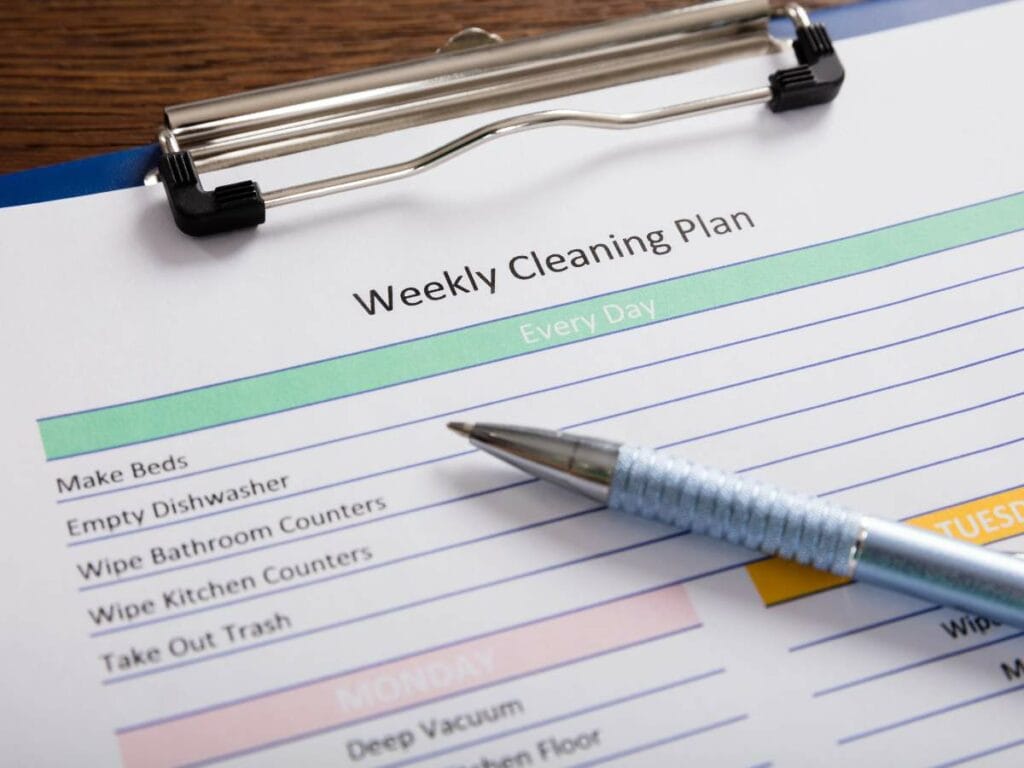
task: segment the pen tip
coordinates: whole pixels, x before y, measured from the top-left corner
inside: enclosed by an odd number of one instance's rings
[[[471,435],[474,426],[472,423],[462,422],[448,422],[448,428],[461,435],[468,437]]]

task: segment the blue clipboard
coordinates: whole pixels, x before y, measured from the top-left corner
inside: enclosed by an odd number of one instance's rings
[[[160,150],[156,144],[145,146],[23,171],[0,175],[0,207],[15,206],[109,191],[142,185],[145,174],[156,165]],[[838,40],[910,24],[999,3],[1006,0],[863,0],[857,4],[818,10],[813,15],[815,19],[827,25],[832,36]],[[782,19],[778,32],[781,37],[787,36],[788,27]]]

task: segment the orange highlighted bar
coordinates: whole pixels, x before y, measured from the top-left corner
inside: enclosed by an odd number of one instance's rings
[[[770,606],[829,589],[842,584],[849,583],[849,579],[780,558],[770,558],[746,566],[748,573],[765,605]]]
[[[907,520],[907,524],[927,529],[943,535],[981,545],[1024,534],[1024,485],[972,501],[927,513]],[[747,565],[748,573],[766,606],[770,606],[816,593],[848,582],[850,580],[777,558],[773,558]]]
[[[617,649],[698,625],[698,620],[684,585],[674,585],[484,636],[276,692],[178,717],[124,729],[118,735],[125,768],[175,766],[211,760],[320,732],[479,687]]]

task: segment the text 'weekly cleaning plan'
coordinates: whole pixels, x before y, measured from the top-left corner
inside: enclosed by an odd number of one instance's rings
[[[832,106],[779,115],[757,107],[622,134],[566,128],[510,137],[415,179],[286,208],[257,231],[194,241],[175,230],[160,188],[134,189],[0,211],[0,319],[4,334],[0,450],[4,478],[0,738],[9,765],[454,767],[1016,765],[1024,761],[1024,636],[1015,628],[813,572],[608,510],[485,457],[443,427],[448,420],[526,423],[645,444],[997,550],[1024,550],[1024,165],[1018,70],[997,58],[1017,50],[1024,5],[1016,2],[840,42],[848,82]],[[404,159],[494,115],[454,120],[212,175],[207,185],[254,176],[267,187]],[[559,105],[627,112],[759,85],[790,53],[563,99]]]

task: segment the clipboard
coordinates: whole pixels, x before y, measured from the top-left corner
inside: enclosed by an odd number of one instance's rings
[[[147,145],[53,165],[0,175],[0,207],[23,205],[118,190],[142,185],[155,180],[153,173],[163,153],[159,143]],[[864,0],[856,4],[816,10],[810,14],[812,20],[827,27],[829,33],[834,40],[840,40],[928,20],[998,3],[1005,0]],[[788,22],[783,18],[769,21],[768,30],[773,35],[782,36],[787,33]],[[200,160],[197,171],[207,169],[206,161]]]
[[[223,432],[197,431],[194,443],[185,432],[203,425],[122,417],[127,411],[114,411],[106,422],[129,431],[137,421],[152,431],[120,438],[141,445],[161,428],[180,431],[175,439],[108,455],[146,460],[188,452],[193,472],[411,421],[416,423],[409,431],[340,444],[339,452],[248,466],[265,468],[255,479],[294,472],[300,484],[293,491],[330,485],[352,492],[329,490],[294,501],[283,511],[268,507],[258,521],[253,512],[240,512],[238,528],[277,522],[289,510],[301,515],[387,491],[390,512],[401,512],[492,487],[492,478],[473,473],[464,478],[458,465],[448,475],[443,465],[411,470],[420,479],[407,486],[385,471],[378,479],[345,486],[344,481],[440,456],[450,451],[439,442],[435,453],[428,422],[434,415],[471,407],[494,409],[490,401],[535,391],[543,391],[537,401],[511,401],[513,410],[537,410],[540,399],[549,410],[535,418],[563,425],[606,418],[621,431],[662,429],[651,442],[675,442],[879,389],[885,404],[876,413],[863,405],[865,400],[845,400],[840,411],[814,411],[810,421],[779,421],[778,430],[735,434],[719,449],[726,460],[736,456],[735,466],[778,463],[796,454],[974,406],[984,398],[1004,396],[1013,368],[973,368],[965,373],[979,378],[959,378],[962,367],[986,356],[1002,355],[1014,345],[1000,331],[1012,325],[1015,315],[995,320],[984,319],[1012,303],[1014,286],[1024,285],[1024,275],[993,275],[1021,266],[1008,240],[1001,261],[987,258],[989,251],[954,251],[954,247],[974,248],[973,242],[1016,227],[1024,219],[1007,213],[1006,201],[983,203],[967,210],[953,208],[983,199],[973,192],[988,189],[990,198],[1007,190],[1012,170],[990,181],[971,167],[991,168],[990,160],[1013,141],[991,142],[991,151],[974,157],[956,150],[956,130],[941,133],[920,152],[911,152],[919,161],[904,172],[908,185],[878,184],[879,194],[862,195],[856,180],[873,183],[881,170],[901,167],[892,162],[929,122],[915,116],[893,142],[893,125],[884,116],[897,117],[927,102],[933,116],[947,111],[949,90],[962,87],[978,70],[963,66],[964,78],[921,80],[935,100],[917,98],[901,105],[898,96],[916,78],[896,77],[885,85],[893,111],[876,106],[857,115],[856,105],[879,105],[872,78],[851,67],[862,101],[852,89],[842,94],[841,113],[817,114],[823,120],[795,120],[824,130],[792,130],[765,114],[770,141],[756,141],[742,130],[747,114],[723,126],[727,131],[706,131],[706,143],[692,144],[678,133],[616,155],[613,145],[591,147],[611,164],[611,177],[561,155],[565,135],[556,135],[543,148],[552,171],[534,179],[529,175],[476,201],[445,184],[428,185],[403,199],[357,199],[347,215],[297,217],[263,239],[241,236],[189,248],[193,243],[169,228],[162,192],[154,189],[10,212],[12,254],[23,252],[11,274],[20,280],[9,284],[8,315],[29,329],[12,335],[13,370],[24,370],[18,398],[9,400],[22,426],[15,444],[39,451],[41,432],[31,417],[40,416],[47,425],[60,423],[55,419],[85,412],[79,433],[93,440],[92,413],[180,392],[203,391],[240,410],[210,409],[183,398],[182,419],[200,414],[226,421],[241,420]],[[716,745],[749,743],[760,748],[729,753],[736,765],[780,756],[787,740],[796,761],[813,751],[799,727],[815,721],[814,692],[919,660],[908,657],[909,649],[931,651],[935,633],[943,633],[931,617],[927,626],[818,657],[789,655],[798,642],[806,646],[858,626],[846,597],[859,587],[771,610],[761,605],[787,598],[761,591],[761,584],[777,585],[781,578],[757,580],[739,567],[730,574],[694,588],[694,604],[707,615],[686,613],[674,629],[704,620],[714,633],[690,635],[682,645],[667,642],[664,657],[639,645],[645,638],[659,638],[674,630],[672,606],[687,605],[685,587],[669,593],[665,604],[629,603],[636,612],[617,613],[617,605],[598,616],[594,632],[569,624],[538,624],[543,629],[495,647],[498,659],[524,655],[523,649],[544,648],[552,638],[601,636],[601,627],[637,627],[648,614],[666,617],[666,624],[652,625],[607,647],[608,652],[628,644],[635,649],[618,658],[540,679],[535,688],[519,689],[520,683],[415,711],[404,698],[393,703],[409,715],[383,711],[380,725],[360,725],[354,736],[392,733],[400,717],[413,727],[421,718],[464,711],[463,702],[496,702],[522,697],[530,709],[523,719],[507,727],[523,728],[525,746],[534,741],[528,727],[550,730],[549,718],[569,718],[579,709],[661,686],[667,679],[662,672],[675,659],[693,660],[693,666],[678,666],[670,681],[730,665],[745,696],[721,695],[723,712],[711,708],[718,701],[718,692],[682,693],[683,701],[691,700],[695,718],[686,721],[673,710],[682,709],[680,699],[667,699],[656,709],[609,710],[608,720],[622,728],[619,742],[608,740],[606,751],[635,748],[734,713],[753,712],[747,730],[723,731],[713,745],[694,751],[707,757]],[[27,718],[15,717],[14,723],[32,721],[35,702],[56,712],[53,723],[68,722],[62,714],[90,713],[88,741],[67,739],[82,756],[112,751],[123,742],[137,746],[134,754],[153,753],[149,746],[166,737],[165,744],[196,744],[203,732],[252,734],[252,743],[223,742],[210,748],[211,755],[259,748],[277,737],[298,740],[319,725],[303,714],[291,734],[268,734],[250,714],[255,708],[229,709],[222,717],[214,706],[253,698],[281,687],[297,691],[296,697],[264,708],[265,722],[286,721],[288,712],[303,713],[301,684],[325,678],[323,712],[337,711],[337,689],[350,683],[337,681],[342,673],[366,664],[410,657],[414,662],[398,669],[409,674],[438,645],[461,649],[455,642],[547,617],[557,610],[578,611],[588,605],[658,585],[656,581],[694,577],[734,562],[726,559],[700,559],[697,550],[661,552],[658,562],[643,548],[621,560],[597,560],[554,581],[527,576],[514,587],[515,592],[474,590],[465,602],[440,602],[436,608],[397,615],[386,624],[359,629],[357,651],[349,625],[339,632],[324,630],[319,639],[276,646],[267,656],[263,651],[234,656],[223,668],[218,660],[190,666],[183,676],[153,677],[150,682],[110,683],[95,672],[107,643],[144,647],[142,640],[155,641],[215,624],[217,613],[187,624],[167,623],[136,635],[118,635],[131,641],[76,640],[96,648],[82,674],[61,686],[60,675],[76,658],[40,645],[39,655],[67,660],[30,689],[37,664],[16,663],[16,690],[52,691],[19,706]],[[337,592],[303,592],[318,608],[296,618],[294,629],[298,634],[360,615],[616,549],[629,543],[614,524],[608,527],[585,518],[577,526],[548,528],[527,536],[514,551],[501,538],[463,560],[423,559],[416,569],[393,571],[394,594],[358,583],[362,575]],[[564,254],[576,244],[590,251],[591,244],[664,229],[670,239],[677,216],[752,209],[760,227],[747,241],[713,240],[710,249],[677,241],[672,257],[656,263],[650,240],[647,262],[639,250],[614,266],[515,284],[506,264],[536,248],[543,258],[558,250]],[[578,512],[578,508],[552,506],[534,487],[495,505],[485,497],[466,506],[463,529],[445,507],[423,522],[422,539],[404,522],[414,520],[416,513],[384,525],[368,540],[379,548],[378,562]],[[824,455],[839,471],[816,487],[820,492],[860,483],[955,454],[971,453],[1012,433],[1006,414],[991,410],[992,433],[973,428],[981,413],[969,413],[958,421],[967,440],[958,431],[947,443],[936,439],[946,431],[895,432],[894,442],[856,444],[865,457],[863,470],[848,468],[840,454]],[[350,292],[366,296],[373,287],[383,291],[393,283],[400,294],[405,285],[422,285],[451,266],[500,269],[507,278],[495,300],[481,292],[421,308],[403,305],[399,315],[380,310],[375,318],[356,308]],[[552,325],[562,318],[603,311],[610,301],[618,305],[658,299],[649,328],[623,333],[609,325],[604,340],[527,356],[531,341],[520,330],[523,323]],[[893,700],[892,692],[913,688],[913,699],[929,710],[992,689],[998,681],[986,679],[975,688],[950,686],[949,698],[939,702],[928,695],[940,677],[894,678],[895,687],[855,700],[843,713],[843,702],[836,706],[835,734],[824,727],[829,717],[817,722],[813,746],[913,713],[910,707],[883,717],[881,705]],[[1011,486],[987,483],[1002,473],[941,487],[953,469],[941,463],[916,482],[900,478],[895,490],[881,486],[878,497],[899,495],[894,506],[928,485],[941,486],[910,513],[983,498],[967,503],[990,509],[991,495]],[[933,42],[964,34],[960,19],[878,37],[866,38],[856,61],[871,64],[877,74],[889,72],[886,52],[902,38],[920,37],[915,52],[949,51]],[[53,502],[37,477],[46,480],[46,471],[66,474],[78,469],[106,465],[101,454],[19,472],[18,508],[45,510]],[[50,558],[29,552],[29,546],[13,569],[47,592],[47,572],[56,580],[70,583],[63,565],[86,556],[66,553],[50,545]],[[45,624],[30,609],[17,610],[24,637],[69,637],[77,626],[72,624],[77,603],[90,606],[97,601],[73,595],[69,609],[52,612]],[[295,401],[249,404],[231,396],[231,389],[214,389],[220,383],[241,380],[242,389],[253,376],[285,371],[267,391],[295,398]],[[812,177],[813,185],[802,175],[789,179],[798,203],[778,192],[778,173],[813,156],[829,165],[844,158],[856,171]],[[189,537],[229,532],[228,515],[198,529],[168,527],[165,533],[139,535],[138,552],[145,554],[145,543],[173,546]],[[677,166],[667,164],[665,152],[685,160],[691,152],[706,162],[695,176],[707,189],[672,197]],[[313,384],[292,386],[292,371],[325,360],[345,359],[344,368],[321,367],[319,376],[336,383],[337,390],[319,394]],[[964,753],[989,746],[988,737],[1003,720],[993,722],[981,708],[976,731],[954,721]],[[288,564],[309,561],[325,539],[284,546],[275,555],[257,555],[259,562]],[[229,475],[200,475],[205,478],[187,492],[218,491],[249,479],[247,465],[227,470]],[[886,387],[954,370],[949,379],[936,379],[935,387],[944,386],[948,400],[929,397],[935,390],[897,390],[894,396]],[[957,157],[959,171],[937,195],[933,176],[909,172]],[[892,647],[891,664],[859,667],[842,664],[875,647]],[[295,749],[301,754],[342,755],[346,734]],[[138,492],[139,508],[151,500],[185,496],[185,486],[160,485]],[[97,448],[47,436],[44,448],[57,460],[65,452],[88,452]],[[852,596],[856,608],[864,607],[863,624],[889,619],[888,606]],[[34,744],[50,745],[45,721],[12,746],[23,754]],[[628,423],[616,413],[682,397],[691,405],[647,410]],[[212,713],[190,733],[163,729],[162,723],[184,721],[195,710]],[[765,647],[774,653],[745,655],[758,622],[774,632],[765,635]],[[763,386],[754,383],[747,396],[737,402],[732,384],[778,373]],[[225,565],[224,575],[258,571],[257,561],[241,558]],[[749,185],[742,183],[748,161],[757,164],[759,150],[766,169]],[[976,320],[959,336],[930,335],[917,345],[916,337]],[[301,397],[308,401],[338,398],[337,410],[303,409]],[[807,664],[831,673],[820,681],[790,674]],[[889,750],[923,762],[926,756],[913,752],[915,730],[908,730],[903,750]],[[850,354],[883,347],[880,357],[857,357],[861,378],[853,376]],[[23,516],[43,538],[54,527],[40,515]],[[870,134],[850,133],[842,117],[850,116],[875,129]],[[469,160],[454,170],[462,186],[478,173]],[[641,730],[657,711],[668,713],[663,730]],[[731,446],[755,445],[759,451],[740,463],[741,453],[727,454]],[[536,668],[570,665],[573,656],[541,659]],[[44,350],[64,347],[79,354],[56,362]],[[914,73],[935,75],[934,61],[917,58]],[[749,624],[746,615],[729,618],[746,600],[758,611]],[[206,566],[198,561],[185,583],[202,584]],[[990,454],[970,459],[963,473],[980,474],[977,461],[988,466]],[[974,110],[960,110],[956,127],[978,123]],[[941,741],[931,755],[955,758],[959,751]],[[561,384],[596,378],[584,388],[546,391]],[[16,605],[45,607],[28,589]],[[774,732],[773,750],[748,736]],[[645,759],[671,761],[676,748],[652,753]],[[846,211],[838,198],[820,197],[829,188],[845,192]],[[107,594],[144,597],[134,585]],[[423,576],[454,573],[445,583],[427,583]],[[958,678],[971,674],[970,658],[953,670]],[[272,744],[254,761],[280,759]],[[296,408],[286,416],[264,418],[268,409]],[[647,367],[654,359],[682,359],[680,364]],[[942,72],[961,68],[961,61],[947,56]],[[990,638],[953,638],[947,642],[961,646]],[[721,140],[725,135],[729,151],[720,175]],[[901,450],[909,442],[922,442],[920,455]],[[515,163],[515,157],[497,157],[494,169]],[[836,368],[806,366],[839,357]],[[248,609],[233,608],[224,617],[248,617]],[[604,378],[604,374],[630,368],[621,380]],[[985,92],[972,93],[969,104],[984,104]],[[973,281],[956,299],[950,287]],[[765,68],[758,59],[745,68],[760,74]],[[531,598],[551,596],[551,603],[527,605]],[[786,443],[786,429],[807,431]],[[273,607],[307,604],[289,597]],[[717,389],[721,394],[693,400],[697,393]],[[509,595],[525,597],[524,606],[512,606]],[[970,382],[999,381],[984,391]],[[942,243],[924,234],[941,231],[946,234]],[[926,27],[942,28],[942,36],[929,37]],[[124,554],[136,546],[119,544],[113,552]],[[58,522],[73,506],[56,507]],[[815,213],[815,196],[830,203]],[[103,497],[89,504],[111,511]],[[394,136],[394,145],[409,144],[404,134]],[[701,654],[701,650],[729,649],[732,653]],[[507,671],[499,682],[530,669]],[[1014,114],[1012,101],[998,115]],[[20,562],[38,561],[38,568],[21,567]],[[606,179],[626,182],[606,189]],[[819,271],[823,262],[835,266],[830,272]],[[962,134],[976,138],[989,128]],[[407,596],[407,584],[423,590]],[[859,701],[864,721],[854,719]],[[263,171],[256,165],[248,173],[258,177]],[[358,399],[368,387],[380,391]],[[450,130],[448,123],[438,124],[438,133]],[[396,346],[412,339],[419,347]],[[231,717],[246,728],[230,728]],[[96,535],[109,535],[110,529],[94,529]],[[629,93],[636,101],[651,94]],[[81,275],[94,274],[92,282],[81,281]],[[52,391],[42,385],[60,379]],[[978,40],[967,51],[982,51]],[[936,642],[935,655],[948,649]],[[992,29],[978,22],[971,30]],[[442,192],[441,198],[431,198],[431,189]],[[88,628],[106,632],[109,624]],[[805,379],[807,369],[820,379]],[[946,720],[933,725],[950,730]],[[354,543],[362,543],[362,532],[355,534]],[[1003,28],[1002,42],[1013,34]],[[1012,466],[1005,468],[1010,479],[1015,476]],[[563,198],[567,191],[586,193]],[[931,354],[917,354],[926,344]],[[482,528],[480,522],[489,520],[493,527]],[[506,561],[494,554],[512,553]],[[398,447],[407,447],[407,454],[398,455]],[[858,144],[862,151],[844,153]],[[976,184],[961,184],[964,179],[978,180]],[[195,682],[212,681],[208,689]],[[979,244],[979,248],[995,247],[996,243]],[[509,481],[493,477],[493,485]],[[61,744],[49,747],[59,755]]]

